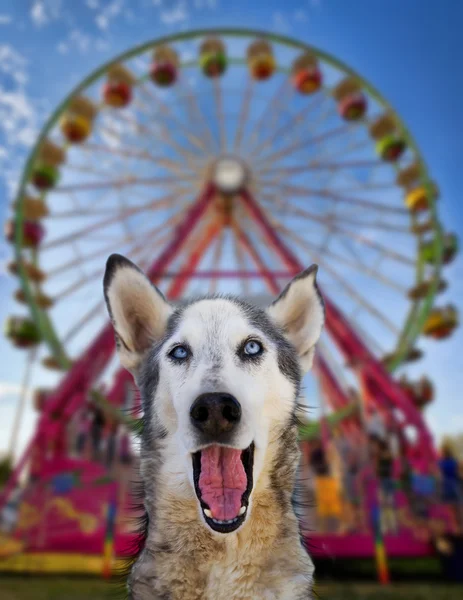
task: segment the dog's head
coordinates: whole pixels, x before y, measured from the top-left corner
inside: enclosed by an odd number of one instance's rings
[[[196,493],[199,513],[207,526],[218,533],[229,533],[239,528],[251,511],[252,492],[263,469],[266,455],[274,439],[293,422],[302,375],[312,364],[315,345],[320,335],[324,319],[323,303],[316,284],[317,267],[313,266],[297,276],[266,311],[229,297],[205,298],[174,309],[135,265],[120,255],[112,255],[108,260],[104,284],[106,302],[114,327],[121,364],[132,372],[141,390],[145,412],[145,427],[150,431],[161,431],[166,449],[165,461],[170,463],[172,486],[177,486],[179,493]]]

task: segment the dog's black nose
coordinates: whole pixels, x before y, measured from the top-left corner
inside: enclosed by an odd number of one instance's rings
[[[192,424],[200,431],[212,439],[219,441],[221,436],[230,432],[237,426],[241,418],[241,407],[239,403],[232,395],[225,393],[206,393],[199,396],[194,402],[190,411],[190,416]]]

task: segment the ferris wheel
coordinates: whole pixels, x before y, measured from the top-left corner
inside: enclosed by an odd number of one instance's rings
[[[258,299],[278,292],[292,276],[314,261],[320,266],[320,281],[327,303],[327,331],[320,350],[316,374],[323,382],[343,389],[353,373],[373,399],[382,389],[386,405],[402,409],[402,417],[420,430],[425,443],[425,429],[417,408],[433,395],[430,381],[397,383],[389,373],[422,355],[416,344],[421,335],[439,339],[450,335],[459,322],[454,306],[442,306],[436,298],[447,286],[441,270],[457,254],[457,237],[443,231],[438,218],[438,192],[415,143],[398,115],[372,85],[333,56],[289,38],[245,29],[186,32],[136,47],[91,74],[65,99],[46,124],[27,163],[6,234],[16,252],[9,270],[18,277],[17,301],[25,306],[22,314],[8,319],[6,333],[16,347],[27,348],[44,367],[65,372],[49,402],[55,407],[68,405],[77,392],[82,396],[96,387],[108,371],[114,349],[111,329],[107,327],[101,285],[105,259],[112,251],[126,255],[143,268],[172,301],[200,293],[231,292]],[[124,376],[117,372],[110,393],[116,393]]]

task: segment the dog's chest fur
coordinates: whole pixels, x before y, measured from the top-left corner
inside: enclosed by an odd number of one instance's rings
[[[199,519],[196,499],[179,498],[161,485],[162,494],[153,493],[153,504],[147,503],[148,512],[156,513],[156,517],[149,529],[145,549],[134,566],[129,583],[132,600],[310,600],[313,568],[311,560],[300,542],[298,524],[291,502],[294,480],[294,472],[299,452],[295,435],[288,435],[274,459],[272,468],[261,477],[259,489],[254,492],[250,518],[238,532],[224,537],[212,534]]]
[[[299,541],[297,521],[292,514],[282,514],[282,508],[270,491],[256,497],[253,509],[253,516],[240,533],[228,537],[224,540],[217,539],[207,532],[202,524],[175,527],[170,519],[164,520],[163,533],[159,532],[148,538],[146,549],[135,566],[131,579],[133,600],[309,600],[311,593],[312,562]],[[182,514],[186,522],[189,513],[197,510],[194,505],[188,508],[185,503]],[[172,537],[176,528],[177,538]],[[174,505],[176,510],[181,508]]]

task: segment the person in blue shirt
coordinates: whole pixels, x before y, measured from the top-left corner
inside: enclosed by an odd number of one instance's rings
[[[444,444],[441,450],[441,457],[439,461],[439,468],[441,476],[441,482],[442,498],[443,502],[450,505],[453,510],[456,522],[460,529],[462,524],[459,515],[459,506],[462,501],[461,495],[459,475],[459,467],[458,462],[450,445]]]

